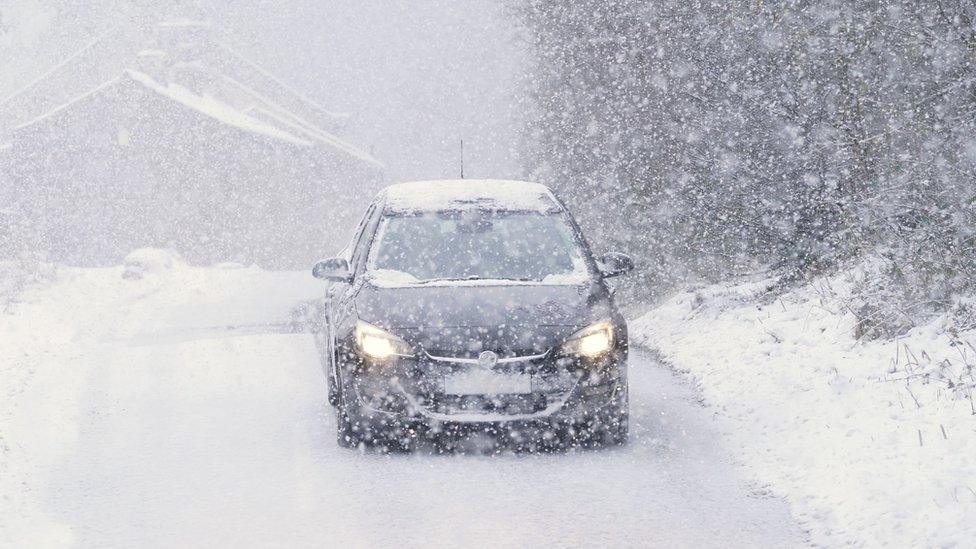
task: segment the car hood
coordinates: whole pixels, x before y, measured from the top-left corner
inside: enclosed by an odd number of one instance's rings
[[[429,349],[463,348],[472,352],[481,347],[536,349],[551,346],[554,340],[564,337],[576,329],[609,316],[611,311],[609,298],[596,284],[564,285],[513,284],[509,285],[462,285],[452,286],[380,288],[365,283],[356,296],[356,313],[363,320],[392,330],[414,343]]]

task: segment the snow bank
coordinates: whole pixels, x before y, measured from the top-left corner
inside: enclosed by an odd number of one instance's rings
[[[62,517],[48,511],[61,495],[51,493],[51,472],[56,464],[71,460],[78,451],[79,419],[86,399],[92,396],[83,390],[92,380],[109,382],[99,373],[105,349],[139,348],[149,344],[169,345],[227,339],[240,335],[272,334],[292,331],[296,305],[323,295],[325,286],[304,272],[270,272],[255,268],[217,269],[185,266],[172,251],[142,248],[127,256],[125,266],[92,269],[44,267],[30,276],[34,282],[20,286],[14,306],[0,309],[0,547],[72,545],[75,534]],[[12,263],[0,263],[0,284],[9,284],[22,269]],[[163,272],[167,275],[122,279],[126,272]],[[131,377],[145,384],[136,369]],[[131,368],[148,366],[133,360]]]
[[[105,318],[93,313],[103,307],[111,311],[120,308],[111,288],[122,286],[118,270],[93,270],[94,277],[78,276],[78,271],[60,268],[50,284],[36,284],[23,289],[16,307],[0,315],[0,547],[65,546],[72,542],[70,530],[59,518],[43,510],[42,501],[46,496],[44,480],[52,464],[68,457],[78,436],[77,418],[83,396],[75,388],[84,382],[87,371],[77,366],[78,358],[92,348],[92,336],[105,329]],[[25,398],[35,387],[43,395],[43,399]],[[99,307],[92,307],[91,299],[97,299]]]
[[[43,261],[39,257],[28,254],[22,254],[15,259],[0,260],[0,314],[10,312],[12,308],[19,300],[22,293],[27,289],[36,285],[43,285],[49,282],[55,277],[56,267]]]
[[[177,252],[168,249],[150,248],[140,248],[128,254],[123,261],[124,270],[121,278],[130,279],[140,279],[149,274],[158,274],[170,270],[174,267],[183,263],[181,258]]]
[[[674,368],[697,380],[706,403],[728,419],[730,438],[752,476],[789,501],[793,514],[809,529],[815,545],[864,544],[875,546],[936,546],[969,545],[976,536],[976,418],[973,414],[972,365],[976,363],[976,332],[950,333],[938,321],[916,329],[897,341],[857,342],[852,335],[856,319],[848,308],[856,275],[848,274],[816,282],[780,297],[769,297],[770,280],[731,286],[713,286],[678,294],[632,324],[632,338],[639,344],[658,348]]]

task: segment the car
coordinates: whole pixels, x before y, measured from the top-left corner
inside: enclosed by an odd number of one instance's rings
[[[544,185],[520,181],[465,179],[394,184],[381,191],[369,205],[349,245],[336,257],[316,263],[311,274],[329,282],[315,335],[328,385],[328,401],[336,408],[338,445],[408,451],[425,441],[450,447],[453,441],[475,434],[533,449],[574,445],[620,445],[628,439],[627,324],[614,302],[608,279],[631,271],[635,263],[623,253],[609,253],[595,260],[579,227],[563,203]]]

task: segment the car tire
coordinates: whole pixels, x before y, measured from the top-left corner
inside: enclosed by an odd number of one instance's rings
[[[339,402],[338,393],[334,379],[331,371],[327,371],[326,375],[327,381],[327,398],[330,405],[338,409]]]
[[[415,445],[415,439],[403,437],[401,432],[397,425],[377,425],[362,417],[358,412],[358,405],[350,402],[344,398],[338,398],[339,402],[336,408],[337,426],[336,440],[339,446],[345,448],[357,448],[387,453],[403,453],[412,451]]]
[[[626,444],[629,439],[629,411],[618,411],[611,417],[607,418],[606,425],[602,433],[603,437],[602,442],[602,446],[621,446]]]
[[[562,439],[568,446],[579,446],[591,448],[617,446],[625,445],[629,438],[629,404],[628,391],[625,384],[609,404],[588,414],[573,424],[569,430],[563,433]]]
[[[359,412],[355,396],[349,397],[347,388],[336,386],[335,381],[329,375],[329,381],[333,386],[331,387],[336,402],[335,406],[336,418],[336,439],[339,446],[345,448],[358,448],[366,446],[368,432]]]
[[[362,431],[358,428],[354,422],[350,420],[343,406],[340,405],[336,407],[337,427],[336,439],[339,446],[343,448],[357,448],[363,445],[364,441],[361,435]]]
[[[617,446],[624,445],[629,441],[629,391],[627,385],[624,385],[618,394],[615,405],[611,406],[604,412],[602,420],[605,426],[603,433],[603,445],[608,446],[613,445]]]

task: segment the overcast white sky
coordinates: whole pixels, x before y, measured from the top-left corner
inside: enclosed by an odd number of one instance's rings
[[[258,0],[173,2],[162,8],[156,1],[120,2],[104,0],[0,0],[0,68],[0,98],[5,96],[109,27],[128,23],[139,14],[181,14],[209,19],[225,40],[329,108],[352,113],[349,138],[386,161],[390,180],[454,177],[458,174],[458,148],[460,139],[465,139],[465,172],[470,177],[519,177],[516,151],[519,116],[516,85],[524,70],[523,48],[512,25],[505,19],[500,3],[487,0],[437,0],[415,1],[375,0],[299,0],[288,2]]]

